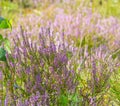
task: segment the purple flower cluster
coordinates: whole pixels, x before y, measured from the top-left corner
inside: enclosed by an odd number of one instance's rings
[[[45,27],[51,25],[52,28],[53,31],[54,29],[54,33],[56,33],[54,37],[56,38],[56,34],[57,36],[61,36],[61,33],[64,28],[64,33],[66,37],[66,39],[70,41],[70,44],[73,40],[75,44],[76,42],[77,44],[76,39],[80,39],[84,37],[89,35],[92,36],[92,39],[96,39],[99,40],[99,38],[104,39],[106,42],[107,40],[108,45],[111,50],[115,50],[119,48],[119,44],[120,40],[119,38],[120,26],[120,22],[117,18],[113,17],[103,18],[99,13],[93,12],[92,13],[92,8],[89,8],[80,6],[76,11],[70,10],[72,11],[66,13],[65,10],[67,8],[62,8],[64,9],[54,7],[53,11],[51,14],[53,16],[52,19],[48,17],[50,16],[45,12],[46,11],[40,12],[40,15],[33,13],[35,14],[29,14],[25,17],[21,15],[17,25],[22,25],[24,29],[29,36],[29,37],[33,39],[37,39],[36,36],[37,35],[38,35],[40,31],[40,27]],[[19,26],[17,28],[13,29],[12,33],[9,34],[10,38],[13,37],[15,36],[13,35],[21,35]],[[55,41],[55,43],[57,42],[59,41]],[[27,23],[27,27],[26,25]],[[50,23],[51,21],[51,24]]]

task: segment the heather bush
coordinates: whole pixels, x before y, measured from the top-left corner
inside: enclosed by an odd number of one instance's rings
[[[26,37],[25,34],[22,29],[21,32],[23,40],[24,41],[20,41],[20,39],[17,35],[17,40],[14,40],[14,50],[11,52],[14,54],[7,54],[7,62],[2,68],[4,75],[5,86],[8,86],[6,90],[5,91],[5,97],[7,97],[8,104],[17,104],[17,101],[21,100],[22,101],[24,105],[26,101],[28,103],[27,105],[33,104],[33,105],[37,104],[42,105],[47,105],[64,104],[61,100],[62,99],[67,96],[63,96],[68,94],[71,95],[75,93],[75,89],[78,83],[75,81],[76,77],[75,79],[76,74],[74,70],[70,70],[67,66],[68,60],[67,49],[64,44],[59,44],[59,45],[58,49],[54,43],[54,41],[47,39],[49,43],[47,45],[45,38],[41,35],[46,35],[46,33],[47,33],[49,37],[50,32],[49,31],[40,33],[39,36],[39,45],[31,41],[30,40],[27,35]],[[69,101],[65,104],[67,105],[68,105]]]
[[[13,26],[12,32],[5,32],[8,36],[11,42],[11,52],[6,51],[4,52],[6,61],[0,63],[0,103],[4,106],[65,106],[119,106],[120,102],[119,85],[119,65],[120,53],[119,38],[120,22],[118,18],[112,16],[108,17],[104,17],[96,11],[89,5],[87,8],[84,3],[88,4],[86,0],[86,2],[78,1],[80,0],[72,1],[66,0],[65,3],[55,4],[55,3],[51,5],[47,2],[50,6],[41,12],[36,9],[34,14],[22,15],[19,18],[17,25]],[[94,7],[96,5],[94,1],[92,1]],[[101,3],[107,3],[105,1]]]
[[[89,46],[86,41],[86,37],[80,42],[80,46],[77,48],[71,47],[71,45],[74,46],[74,44],[68,45],[63,32],[59,39],[63,39],[59,43],[55,41],[54,34],[50,28],[45,28],[41,28],[37,42],[33,41],[29,38],[27,33],[21,28],[21,38],[17,35],[13,41],[14,41],[12,54],[6,54],[7,59],[7,63],[6,63],[1,67],[3,71],[4,75],[5,86],[8,86],[4,91],[3,95],[5,96],[5,102],[8,106],[8,104],[16,104],[17,106],[26,105],[35,105],[42,106],[40,105],[52,106],[57,105],[64,106],[71,105],[69,106],[76,105],[85,106],[89,105],[93,106],[94,105],[109,105],[109,100],[111,99],[109,96],[110,84],[109,80],[110,80],[112,74],[113,74],[118,66],[116,66],[118,60],[114,60],[109,53],[108,48],[104,43],[99,46]]]

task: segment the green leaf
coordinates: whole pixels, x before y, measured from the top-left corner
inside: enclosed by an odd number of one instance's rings
[[[10,24],[9,20],[5,19],[1,17],[0,18],[0,29],[3,29],[12,28],[11,23]]]
[[[11,53],[10,46],[10,42],[7,38],[3,38],[3,37],[0,33],[0,47],[3,43],[4,45],[5,50],[9,53]]]
[[[62,106],[68,106],[68,101],[69,103],[68,97],[64,96],[66,95],[61,95],[59,101],[61,105]]]
[[[6,55],[5,57],[6,53],[6,52],[4,48],[0,48],[0,61],[6,61]]]
[[[0,41],[3,40],[3,37],[0,33]]]
[[[5,50],[9,53],[11,53],[10,46],[10,42],[6,37],[4,40],[4,46]]]
[[[1,45],[3,41],[3,37],[0,33],[0,45]]]

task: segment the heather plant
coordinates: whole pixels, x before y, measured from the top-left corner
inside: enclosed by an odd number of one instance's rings
[[[0,98],[3,104],[7,106],[11,105],[22,106],[83,106],[106,106],[113,105],[118,106],[120,97],[119,92],[119,67],[120,51],[119,40],[120,20],[112,16],[108,17],[104,17],[100,14],[94,10],[98,5],[104,8],[104,6],[107,1],[102,2],[102,5],[97,2],[93,0],[92,4],[93,8],[89,7],[84,7],[85,3],[87,4],[88,1],[83,2],[79,0],[73,1],[68,1],[64,4],[53,4],[43,11],[36,10],[37,14],[31,14],[24,16],[19,17],[18,26],[15,28],[8,35],[11,41],[12,49],[10,54],[5,48],[6,51],[1,50],[6,60],[5,62],[1,62],[0,67],[0,77],[2,88]],[[5,39],[2,36],[1,39]],[[18,27],[21,25],[23,27]]]
[[[67,94],[72,95],[76,92],[75,91],[77,85],[77,81],[75,81],[75,78],[76,74],[74,70],[70,70],[67,66],[68,61],[67,48],[66,48],[64,44],[60,44],[58,49],[54,43],[54,41],[50,40],[49,39],[51,39],[50,35],[49,29],[48,31],[44,33],[44,32],[40,33],[39,38],[39,46],[35,43],[31,41],[30,40],[23,30],[21,30],[21,34],[24,41],[20,41],[20,39],[17,35],[17,40],[18,41],[14,40],[14,50],[11,52],[14,54],[7,54],[7,64],[5,64],[2,68],[4,74],[5,86],[8,86],[6,90],[5,91],[5,95],[4,95],[7,100],[8,104],[17,105],[18,101],[21,100],[21,103],[28,105],[55,105],[57,104],[65,106],[69,104],[69,102]],[[46,40],[50,43],[46,43],[46,41],[43,35],[50,37],[50,38]],[[67,49],[63,49],[64,48],[65,48]]]
[[[87,106],[91,105],[90,106],[98,105],[96,106],[107,105],[105,104],[109,105],[109,100],[111,99],[109,95],[110,87],[110,82],[111,76],[115,71],[117,68],[116,63],[118,63],[114,60],[113,59],[111,55],[109,54],[108,49],[103,46],[101,46],[94,49],[92,47],[89,53],[89,51],[88,46],[84,47],[84,50],[82,46],[83,44],[81,44],[81,50],[79,54],[75,55],[74,60],[71,61],[74,63],[73,67],[76,72],[78,73],[76,77],[79,82],[78,88],[79,90],[77,91],[80,91],[79,98],[81,98],[82,104],[81,102],[81,106],[83,105]],[[84,39],[83,39],[82,43],[83,43]]]

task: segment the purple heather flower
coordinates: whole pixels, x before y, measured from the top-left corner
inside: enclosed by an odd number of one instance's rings
[[[29,66],[26,70],[26,74],[30,74],[30,68]]]
[[[42,80],[39,73],[38,75],[37,73],[36,78],[36,83],[42,83]]]

